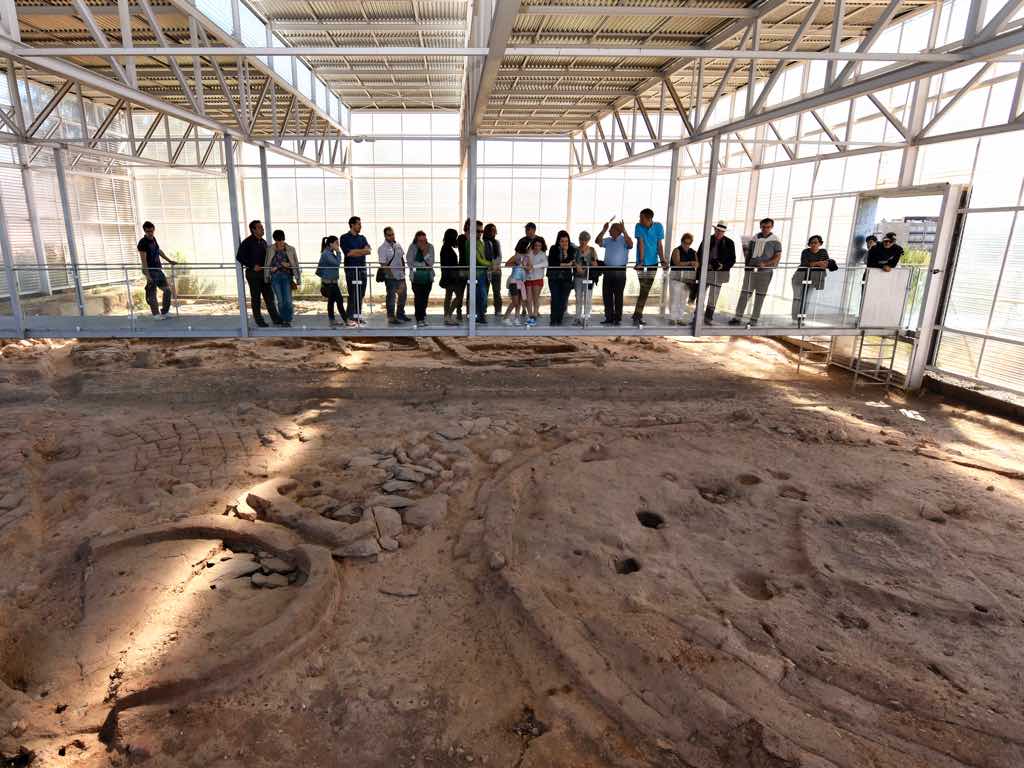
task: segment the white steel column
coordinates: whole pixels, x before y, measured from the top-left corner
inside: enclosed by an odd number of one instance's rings
[[[667,207],[665,218],[665,255],[667,263],[671,266],[671,256],[672,250],[675,246],[675,225],[677,207],[678,173],[680,158],[680,149],[679,145],[674,145],[671,154],[670,174]],[[669,268],[664,268],[660,301],[660,314],[664,316],[668,307],[670,273]]]
[[[718,162],[720,135],[716,134],[712,139],[709,165],[705,211],[701,236],[704,247],[700,256],[700,272],[698,284],[699,288],[694,310],[693,325],[693,334],[698,337],[703,333],[703,320],[708,268],[708,256],[710,245],[711,232],[713,224],[718,172]]]
[[[53,153],[59,192],[65,225],[68,252],[72,263],[72,270],[77,302],[80,316],[84,316],[84,300],[79,267],[77,247],[77,240],[72,217],[65,167],[64,148],[54,148]]]
[[[134,48],[131,15],[128,0],[117,0],[119,23],[121,34],[121,45],[125,48]],[[130,87],[138,88],[136,65],[134,57],[127,57],[122,60]],[[191,44],[198,45],[197,40],[193,39]]]
[[[14,268],[14,258],[8,231],[6,215],[3,200],[4,195],[0,194],[0,250],[2,250],[3,263],[7,284],[12,315],[15,321],[19,338],[23,338],[25,333],[23,316],[20,303],[18,278]]]
[[[34,183],[30,168],[30,159],[24,143],[17,143],[16,149],[23,185],[33,242],[33,248],[39,270],[41,292],[45,295],[52,295],[52,289],[46,262],[44,245],[38,218],[34,189]],[[7,80],[13,108],[15,124],[20,132],[25,133],[25,119],[16,75],[13,65],[7,68]]]
[[[273,232],[271,221],[270,194],[267,161],[267,152],[265,147],[261,145],[259,148],[259,157],[261,177],[263,207],[264,211],[264,225],[268,235]]]
[[[467,235],[469,255],[470,277],[471,290],[469,294],[468,309],[468,332],[471,337],[476,334],[476,288],[477,266],[476,258],[477,248],[477,140],[476,135],[467,136],[468,158],[467,183],[467,216],[469,220],[469,227]]]
[[[239,201],[237,185],[237,177],[234,156],[234,142],[229,134],[224,134],[224,156],[227,179],[233,243],[236,254],[241,242],[241,222],[239,212]],[[240,333],[244,338],[249,334],[245,287],[245,279],[242,265],[236,261],[236,273],[240,320]]]
[[[33,243],[33,247],[40,278],[40,291],[45,295],[52,295],[52,289],[46,259],[44,245],[38,216],[33,177],[29,164],[28,154],[23,144],[17,144],[18,161],[20,166],[23,186]]]
[[[947,278],[946,269],[954,242],[955,228],[964,187],[956,184],[949,186],[943,201],[936,241],[928,269],[921,306],[920,319],[908,365],[906,389],[912,392],[918,390],[922,385],[926,367],[930,362],[931,353],[940,307],[942,285]]]

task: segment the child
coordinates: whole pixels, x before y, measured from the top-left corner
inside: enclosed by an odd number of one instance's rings
[[[525,291],[525,278],[526,272],[522,263],[523,255],[516,252],[504,265],[513,269],[508,280],[508,287],[510,299],[510,305],[505,313],[506,321],[514,311],[513,324],[522,325],[524,312],[522,298]]]

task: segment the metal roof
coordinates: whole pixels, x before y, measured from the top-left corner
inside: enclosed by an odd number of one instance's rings
[[[759,51],[822,51],[831,44],[836,4],[843,8],[841,42],[863,37],[888,13],[888,20],[930,5],[932,0],[904,0],[893,8],[889,0],[690,0],[490,0],[496,12],[518,2],[508,36],[476,127],[477,134],[566,134],[639,96],[645,108],[657,109],[665,98],[662,83],[669,83],[685,109],[697,98],[698,80],[704,100],[748,83],[751,60],[695,59],[671,55],[673,49],[738,50],[756,24]],[[286,46],[316,49],[302,60],[352,109],[458,110],[463,106],[468,58],[462,55],[436,55],[428,49],[463,49],[471,44],[470,14],[474,11],[468,0],[246,0],[247,6]],[[183,109],[191,109],[199,92],[208,116],[226,125],[243,125],[249,135],[274,135],[285,118],[296,132],[337,129],[335,117],[298,93],[274,65],[251,57],[196,57],[189,55],[134,58],[139,90]],[[67,57],[74,64],[115,80],[118,76],[76,4],[84,5],[111,47],[123,45],[116,0],[16,0],[22,43],[37,48],[95,48],[97,55]],[[235,39],[199,12],[214,0],[193,5],[185,0],[148,0],[161,29],[158,36],[149,22],[145,0],[131,0],[133,46],[261,46],[263,40]],[[422,55],[332,55],[330,48],[423,48]],[[100,89],[85,87],[86,95],[112,105],[117,99]],[[59,85],[62,77],[43,69],[31,75]],[[757,75],[766,76],[778,62],[760,61]],[[220,0],[230,15],[230,0]]]

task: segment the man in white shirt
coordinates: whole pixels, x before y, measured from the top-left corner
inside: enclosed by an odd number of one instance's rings
[[[752,328],[758,324],[762,307],[775,269],[782,256],[781,240],[773,233],[774,222],[770,217],[760,221],[760,232],[750,241],[745,250],[745,268],[744,279],[735,315],[729,322],[729,325],[741,325],[750,295],[755,295],[752,313],[747,325]]]
[[[388,324],[395,325],[410,321],[405,312],[407,293],[405,278],[405,253],[401,244],[397,242],[393,229],[386,226],[383,232],[385,240],[378,248],[378,257],[380,266],[384,273],[384,281],[386,289],[386,305]]]

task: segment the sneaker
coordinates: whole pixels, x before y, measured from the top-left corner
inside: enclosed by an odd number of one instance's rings
[[[645,326],[646,324],[642,317],[634,317],[632,323],[634,327],[640,328]]]
[[[357,322],[355,320],[349,319],[350,320],[346,321],[346,326],[349,327],[355,327],[357,326]]]
[[[528,327],[532,327],[536,326],[537,322],[534,318],[529,318],[526,322],[526,326]]]
[[[713,325],[713,314],[706,313],[704,316],[704,325]]]
[[[154,321],[162,321],[166,319],[166,315],[158,314],[154,315],[153,316]]]
[[[728,325],[733,326],[738,326],[742,324],[741,318],[735,317],[728,321]]]

